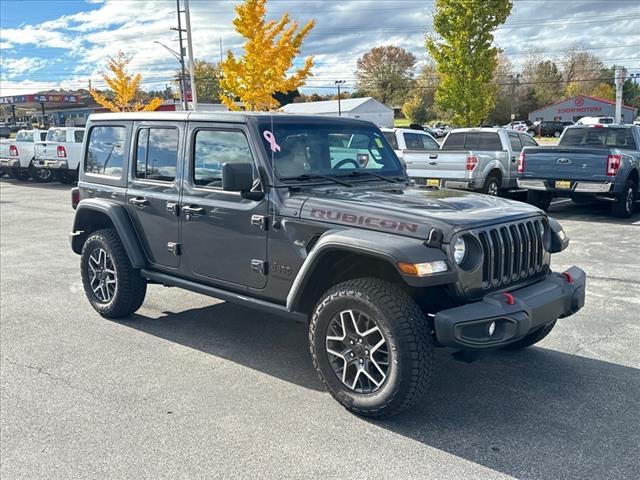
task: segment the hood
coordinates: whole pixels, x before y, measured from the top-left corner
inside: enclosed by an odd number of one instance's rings
[[[301,218],[332,223],[426,239],[433,227],[443,230],[445,241],[456,231],[517,220],[522,218],[544,214],[541,210],[528,204],[507,199],[469,192],[445,189],[429,189],[409,186],[395,189],[352,189],[322,190],[318,189],[298,194],[307,196],[300,213]]]

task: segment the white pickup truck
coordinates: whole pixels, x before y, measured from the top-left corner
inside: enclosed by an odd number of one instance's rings
[[[35,159],[34,145],[46,138],[47,131],[43,130],[21,130],[16,133],[15,139],[5,143],[0,151],[0,165],[5,172],[15,179],[20,180],[26,180],[32,177],[37,181],[42,182],[51,181],[52,175],[50,171],[41,171],[35,168],[33,164]]]
[[[517,162],[523,146],[537,146],[535,140],[527,133],[493,127],[491,128],[464,128],[451,130],[439,150],[434,150],[419,158],[406,158],[407,173],[416,183],[429,186],[473,190],[492,195],[497,195],[502,191],[517,188]]]
[[[55,127],[48,130],[45,141],[35,143],[35,159],[34,166],[38,169],[53,171],[56,179],[63,183],[72,183],[77,180],[78,169],[82,155],[82,146],[85,130],[84,128],[70,127]]]
[[[382,128],[381,130],[403,165],[407,166],[414,162],[427,161],[431,152],[440,148],[439,143],[430,135],[422,130],[403,128]]]

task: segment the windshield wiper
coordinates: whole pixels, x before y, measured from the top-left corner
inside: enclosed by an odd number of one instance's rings
[[[390,178],[373,172],[367,171],[363,171],[355,170],[347,174],[342,175],[338,175],[336,176],[345,177],[357,177],[365,175],[368,175],[373,176],[379,179],[392,183],[396,183],[398,182],[397,178],[395,179]]]
[[[293,180],[302,181],[318,179],[323,179],[327,180],[349,187],[353,187],[352,184],[342,180],[340,180],[334,177],[318,174],[301,174],[301,175],[285,177],[281,177],[280,180],[284,181],[288,181]]]

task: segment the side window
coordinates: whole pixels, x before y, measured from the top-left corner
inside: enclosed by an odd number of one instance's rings
[[[176,178],[179,135],[177,128],[159,128],[152,127],[138,130],[137,138],[136,159],[135,163],[136,167],[135,176],[137,178],[159,181],[164,181],[171,182]]]
[[[84,130],[78,130],[74,131],[74,139],[75,143],[81,143],[83,142],[84,134]]]
[[[422,141],[419,134],[413,133],[403,133],[406,147],[409,150],[420,150],[424,149]]]
[[[423,146],[424,149],[429,150],[439,149],[440,147],[438,143],[430,137],[427,135],[419,135],[420,138],[422,142]]]
[[[196,186],[222,189],[222,166],[226,163],[253,163],[253,159],[247,139],[243,132],[235,130],[200,130],[196,132],[193,159],[193,181]]]
[[[509,133],[508,136],[512,152],[518,152],[522,150],[522,144],[520,139],[518,135]]]
[[[394,150],[398,150],[399,149],[395,132],[383,132],[383,136],[384,135],[386,139]]]
[[[464,148],[465,134],[464,132],[457,132],[455,133],[450,133],[446,139],[442,147],[443,150],[459,150]]]
[[[94,126],[90,131],[85,164],[85,173],[92,174],[104,175],[116,178],[122,178],[123,159],[126,136],[126,128],[122,126]]]
[[[40,135],[40,141],[45,141],[47,136],[47,132],[41,132]]]
[[[538,146],[537,142],[532,138],[530,136],[526,135],[522,134],[524,135],[521,135],[521,141],[522,139],[523,146]]]

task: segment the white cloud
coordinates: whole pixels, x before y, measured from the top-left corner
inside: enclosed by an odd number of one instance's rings
[[[8,78],[10,78],[27,73],[34,72],[43,68],[48,63],[45,59],[30,57],[25,57],[21,58],[3,58],[0,67],[0,72]]]

